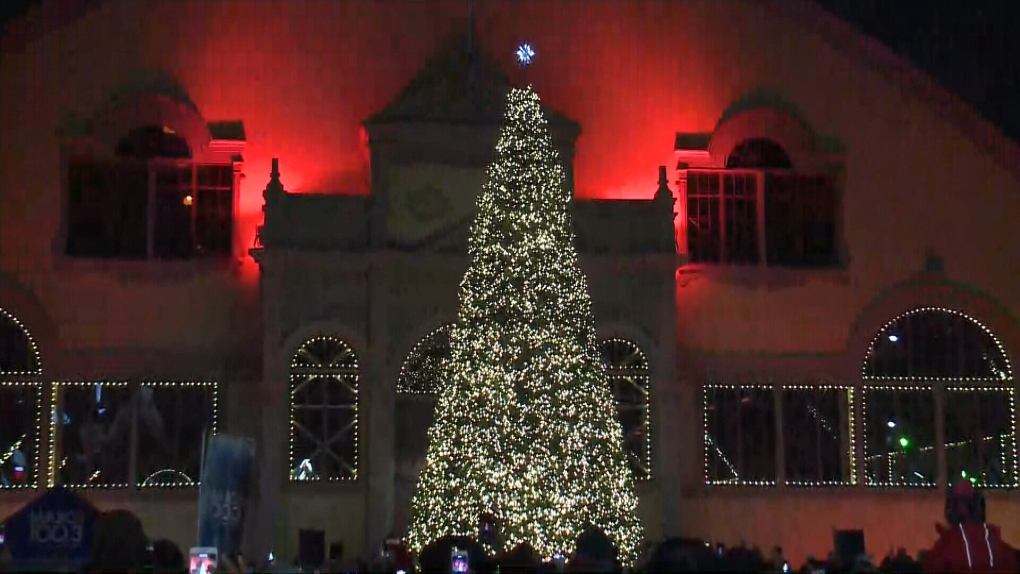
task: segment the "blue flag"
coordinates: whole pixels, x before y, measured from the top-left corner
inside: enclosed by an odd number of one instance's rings
[[[234,556],[239,552],[242,540],[245,511],[249,482],[254,456],[254,443],[247,439],[215,434],[209,441],[206,449],[199,493],[199,523],[197,547],[215,547],[221,555]]]

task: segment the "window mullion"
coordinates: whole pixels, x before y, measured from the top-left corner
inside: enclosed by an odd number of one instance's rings
[[[147,207],[147,223],[146,246],[146,259],[154,259],[154,252],[156,221],[156,171],[154,162],[146,162],[148,177],[148,185],[147,192],[148,196]]]
[[[718,194],[717,198],[719,207],[718,209],[719,217],[719,255],[720,263],[725,264],[728,260],[727,245],[726,222],[726,204],[724,190],[723,172],[717,172],[713,175],[717,178]]]
[[[949,482],[945,444],[945,439],[946,435],[945,430],[945,386],[937,382],[932,384],[934,414],[936,461],[936,486],[941,487],[947,486]]]
[[[190,184],[187,193],[193,198],[189,207],[190,223],[190,239],[192,256],[198,255],[197,250],[197,227],[196,222],[197,208],[200,203],[197,182],[197,163],[193,161],[190,164]]]
[[[766,266],[766,256],[767,252],[766,245],[765,212],[765,200],[764,183],[765,179],[762,170],[755,173],[756,189],[756,208],[758,243],[757,241],[759,266]]]
[[[775,446],[774,459],[776,483],[777,487],[782,488],[786,487],[785,444],[784,427],[783,422],[784,418],[783,397],[785,392],[783,383],[780,381],[775,383],[772,389],[773,403],[773,412],[774,422],[776,430],[775,435]]]

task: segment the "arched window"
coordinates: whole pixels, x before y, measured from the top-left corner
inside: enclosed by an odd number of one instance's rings
[[[1019,485],[1016,432],[1016,409],[1012,369],[1002,345],[988,329],[971,317],[951,309],[927,307],[913,309],[888,322],[875,336],[865,358],[862,372],[865,385],[864,420],[867,484],[884,486],[934,486],[942,469],[951,481],[964,477],[986,488],[1015,488]],[[938,445],[940,429],[945,441]]]
[[[118,156],[142,160],[147,160],[160,158],[171,159],[188,159],[192,157],[192,152],[186,140],[171,129],[164,126],[145,126],[133,130],[124,136],[118,143],[116,152]]]
[[[409,353],[401,367],[397,383],[397,389],[398,393],[418,395],[438,395],[441,379],[440,369],[442,361],[449,357],[450,351],[450,334],[453,326],[448,324],[435,329],[418,342]]]
[[[37,344],[26,327],[10,313],[0,307],[0,489],[15,488],[33,488],[38,484],[40,467],[39,458],[42,429],[42,385],[39,379],[42,373],[42,365]]]
[[[754,138],[743,141],[734,148],[727,158],[725,165],[727,169],[792,169],[792,162],[786,151],[777,142],[764,138]]]
[[[69,257],[111,259],[157,259],[174,260],[231,255],[234,218],[234,169],[232,163],[209,164],[192,161],[192,151],[184,138],[167,126],[143,126],[130,131],[121,138],[115,149],[117,160],[109,161],[92,158],[74,158],[68,165],[68,197],[66,223],[66,252]]]
[[[358,392],[360,373],[357,355],[351,347],[341,339],[330,336],[318,336],[305,341],[294,354],[290,366],[290,457],[291,481],[312,481],[355,480],[358,472]]]
[[[606,340],[601,343],[602,356],[608,380],[612,384],[617,406],[617,413],[623,429],[625,446],[634,477],[639,480],[645,480],[651,478],[651,448],[649,410],[650,367],[646,356],[637,344],[629,340],[614,338]]]

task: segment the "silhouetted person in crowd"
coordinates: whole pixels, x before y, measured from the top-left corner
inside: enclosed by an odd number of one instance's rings
[[[891,552],[882,562],[879,569],[883,572],[887,572],[891,574],[919,574],[923,571],[920,562],[916,561],[907,553],[906,549],[901,547],[897,550],[895,554]]]
[[[645,570],[650,573],[682,572],[713,571],[718,571],[717,556],[713,555],[709,561],[704,560],[707,556],[699,552],[699,548],[695,547],[690,541],[678,538],[671,538],[661,542],[652,549],[645,566]],[[703,543],[698,542],[698,546],[703,547]]]
[[[91,558],[92,562],[91,571],[95,572],[121,574],[131,574],[141,571],[145,564],[148,543],[141,521],[132,513],[126,510],[119,509],[103,513],[96,522]]]
[[[569,565],[569,570],[573,572],[614,572],[617,568],[618,550],[614,544],[602,530],[596,527],[590,527],[578,537],[574,556]]]
[[[935,525],[940,535],[934,546],[928,553],[923,563],[923,570],[930,573],[957,572],[976,572],[1017,573],[1016,551],[1002,540],[1000,527],[986,523],[985,499],[968,480],[960,480],[947,493],[945,513],[948,526]]]
[[[527,574],[536,572],[540,560],[531,545],[527,543],[523,543],[501,557],[500,561],[500,572],[506,572],[512,574]]]
[[[166,539],[161,539],[153,542],[152,548],[153,564],[153,571],[157,574],[175,574],[187,572],[188,566],[182,551],[174,542]]]

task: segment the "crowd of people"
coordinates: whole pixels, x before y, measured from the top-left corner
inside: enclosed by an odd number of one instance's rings
[[[914,558],[901,549],[877,561],[864,554],[849,556],[837,549],[820,561],[810,557],[804,565],[790,565],[779,546],[766,553],[757,548],[712,546],[701,540],[671,539],[646,546],[634,572],[715,572],[834,573],[883,572],[899,574],[916,573],[971,572],[1020,573],[1018,551],[1004,541],[998,527],[986,521],[985,498],[968,482],[962,481],[949,490],[946,501],[945,524],[938,527],[938,538],[929,550]],[[620,572],[616,548],[599,529],[590,529],[578,538],[575,553],[569,560],[542,560],[527,544],[493,558],[476,539],[448,537],[431,544],[413,562],[408,552],[389,547],[373,564],[358,560],[354,569],[343,563],[343,545],[331,545],[329,561],[324,564],[305,565],[249,564],[242,558],[220,558],[219,571],[230,574],[259,571],[274,572],[451,572],[451,558],[455,548],[464,553],[472,572]],[[87,572],[120,573],[183,573],[188,571],[188,558],[177,545],[167,540],[148,541],[139,519],[127,510],[104,512],[97,525]],[[0,561],[0,572],[9,566]]]

